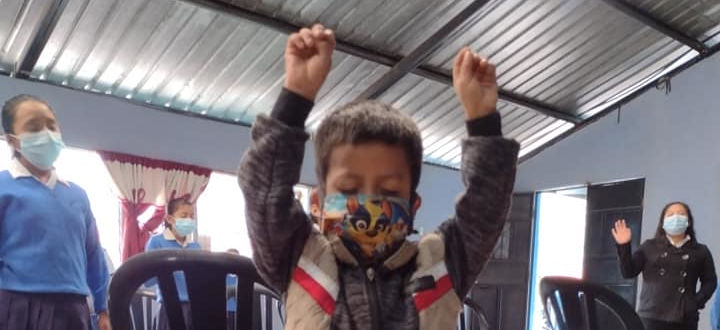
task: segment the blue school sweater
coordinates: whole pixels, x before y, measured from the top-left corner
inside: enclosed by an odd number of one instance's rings
[[[201,249],[200,245],[196,242],[189,242],[184,246],[175,239],[172,233],[168,228],[161,234],[152,236],[148,241],[146,245],[145,251],[149,251],[163,249]],[[174,276],[180,302],[188,302],[189,300],[186,283],[183,272],[174,272]],[[146,281],[146,286],[152,286],[157,284],[157,278],[154,278],[147,282]],[[162,297],[159,288],[157,290],[157,300],[162,303]]]
[[[95,311],[105,311],[107,307],[106,299],[109,275],[100,243],[95,220],[92,214],[87,196],[83,189],[72,183],[58,182],[50,188],[31,176],[21,176],[14,178],[9,171],[1,171],[0,176],[0,289],[32,293],[67,293],[84,295],[93,294]]]

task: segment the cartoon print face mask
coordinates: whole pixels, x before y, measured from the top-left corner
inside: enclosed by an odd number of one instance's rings
[[[408,201],[401,198],[378,195],[368,195],[360,194],[354,195],[335,194],[327,196],[324,200],[324,207],[322,216],[321,227],[324,233],[337,235],[354,255],[366,261],[382,260],[389,256],[405,239],[412,225],[412,220]]]

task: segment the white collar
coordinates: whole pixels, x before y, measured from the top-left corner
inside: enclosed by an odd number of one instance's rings
[[[183,242],[178,241],[172,231],[168,228],[166,228],[163,232],[163,238],[167,240],[174,241],[175,241],[179,244],[184,248],[191,243],[190,237],[186,237],[185,241]]]
[[[689,235],[685,235],[685,238],[677,244],[673,242],[672,238],[668,235],[666,235],[667,238],[671,245],[672,245],[677,248],[680,248],[687,243],[687,242],[691,240],[691,236]]]
[[[47,183],[43,182],[32,174],[19,160],[18,158],[13,158],[8,169],[10,174],[13,179],[17,179],[23,177],[31,177],[42,183],[48,187],[48,188],[53,189],[58,181],[65,185],[69,186],[68,182],[63,180],[59,179],[55,170],[53,169]]]

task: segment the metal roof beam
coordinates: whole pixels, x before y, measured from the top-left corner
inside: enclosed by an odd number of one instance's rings
[[[15,76],[19,78],[28,78],[34,68],[54,29],[69,0],[54,0],[50,7],[40,23],[38,30],[33,38],[30,46],[16,70]]]
[[[223,12],[264,26],[286,34],[290,34],[298,31],[302,27],[280,19],[256,12],[219,0],[178,0],[219,12]],[[395,58],[382,53],[378,52],[346,42],[342,40],[336,40],[336,49],[354,56],[362,58],[370,61],[389,66],[393,66],[398,62],[399,58]]]
[[[556,109],[552,106],[524,96],[508,91],[499,88],[499,99],[516,105],[536,111],[545,115],[573,123],[574,124],[578,124],[584,121],[580,118]],[[426,67],[420,67],[413,72],[414,74],[448,85],[452,85],[452,76],[448,73],[440,72],[435,69]]]
[[[478,0],[471,3],[417,47],[395,64],[391,69],[361,93],[356,100],[374,99],[380,96],[389,88],[424,62],[436,50],[441,46],[448,36],[485,5],[490,0]]]
[[[419,65],[435,48],[431,46],[435,40],[427,39],[427,49],[420,49],[415,56],[420,59],[406,59],[411,56],[403,58],[383,53],[352,44],[342,40],[336,40],[336,49],[345,53],[370,61],[395,68],[401,61],[406,60],[402,67],[397,69],[392,79],[397,78],[394,83],[405,75],[404,71],[410,68],[409,72],[448,85],[452,85],[452,79],[451,75],[434,68]],[[219,0],[179,0],[212,10],[227,13],[259,24],[283,33],[289,34],[298,31],[301,27],[283,20],[256,12]],[[499,98],[507,102],[542,113],[549,116],[577,124],[583,121],[582,119],[562,111],[555,109],[551,106],[507,91],[499,90]],[[478,9],[468,6],[463,12]],[[487,1],[475,1],[473,5],[478,5]],[[440,29],[436,34],[440,34]]]
[[[623,0],[603,0],[604,2],[631,17],[667,36],[697,51],[701,54],[707,54],[710,50],[707,46],[698,40],[676,29],[646,12]]]
[[[649,90],[656,87],[663,79],[670,79],[680,74],[700,62],[720,52],[720,43],[708,49],[710,50],[706,53],[702,53],[689,61],[677,67],[663,76],[658,77],[643,87],[615,102],[600,112],[588,118],[580,124],[554,138],[542,145],[538,148],[521,157],[519,161],[521,163],[531,158],[565,138],[602,118],[615,111],[620,109],[622,105],[629,103]]]

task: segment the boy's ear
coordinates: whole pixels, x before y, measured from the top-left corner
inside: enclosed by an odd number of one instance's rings
[[[412,210],[411,211],[413,216],[415,215],[417,211],[421,206],[422,202],[422,198],[420,196],[417,192],[413,192],[413,196],[411,200],[412,205],[411,206]]]
[[[321,219],[321,207],[320,202],[319,193],[317,189],[312,189],[310,193],[310,212],[313,217],[317,219]]]

